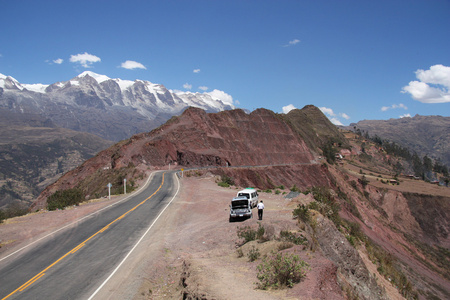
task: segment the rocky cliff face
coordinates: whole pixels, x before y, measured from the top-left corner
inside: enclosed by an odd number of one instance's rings
[[[133,146],[141,145],[129,151],[130,146],[127,145],[120,150],[120,156],[112,162],[114,166],[125,166],[132,162],[136,165],[143,163],[159,166],[171,164],[181,165],[185,167],[212,166],[249,166],[310,163],[314,158],[310,150],[302,139],[281,119],[273,112],[263,109],[259,109],[248,115],[242,110],[225,111],[217,114],[208,114],[201,109],[190,108],[179,118],[174,118],[164,125],[148,134],[137,135],[132,138]]]
[[[291,179],[283,179],[284,184],[291,185],[294,181],[303,182],[302,186],[321,185],[330,185],[330,179],[327,174],[314,159],[314,150],[307,146],[303,138],[280,116],[266,109],[259,109],[247,115],[243,110],[224,111],[219,113],[209,113],[197,108],[190,108],[178,117],[174,117],[165,124],[149,133],[138,134],[127,140],[123,141],[100,153],[95,157],[87,161],[83,165],[68,173],[41,194],[33,207],[45,207],[45,199],[52,193],[59,189],[73,188],[87,178],[95,182],[93,173],[99,170],[119,170],[125,168],[143,166],[157,168],[177,165],[184,168],[197,167],[273,166],[285,167],[295,167],[298,172],[285,169],[281,174],[292,173]],[[236,178],[247,178],[241,184],[246,185],[253,185],[262,188],[272,188],[274,184],[282,184],[277,178],[289,178],[289,176],[279,176],[280,169],[275,169],[272,176],[261,175],[256,170],[253,176],[236,176]],[[85,190],[86,194],[92,194],[96,191]]]

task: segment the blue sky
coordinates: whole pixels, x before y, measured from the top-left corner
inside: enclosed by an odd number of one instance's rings
[[[321,108],[334,123],[347,125],[364,119],[386,119],[418,114],[450,116],[450,0],[363,1],[287,1],[282,0],[198,1],[93,1],[30,1],[26,0],[10,1],[0,0],[2,33],[0,43],[0,73],[11,76],[23,83],[51,83],[68,80],[87,70],[110,77],[130,80],[141,79],[165,85],[168,89],[200,92],[217,90],[237,107],[252,110],[262,107],[278,112],[311,104]]]

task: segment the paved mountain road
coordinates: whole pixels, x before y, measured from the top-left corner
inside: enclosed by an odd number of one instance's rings
[[[61,231],[28,249],[0,261],[0,299],[88,299],[93,294],[124,259],[136,243],[149,229],[151,225],[177,193],[179,183],[174,172],[156,172],[153,176],[149,185],[138,194],[131,196],[126,200],[90,216],[76,225]]]

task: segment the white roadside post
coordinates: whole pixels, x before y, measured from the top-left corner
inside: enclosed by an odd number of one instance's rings
[[[108,188],[108,198],[110,201],[111,190],[112,184],[110,183],[109,182],[107,186]]]
[[[126,196],[126,184],[127,180],[128,179],[124,178],[124,193]]]

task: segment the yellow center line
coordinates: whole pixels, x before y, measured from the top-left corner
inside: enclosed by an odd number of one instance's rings
[[[76,252],[84,246],[90,240],[98,234],[103,232],[107,230],[113,224],[117,221],[122,219],[128,214],[143,204],[155,195],[162,187],[164,183],[164,179],[165,173],[163,173],[162,180],[161,184],[155,192],[144,200],[128,211],[108,224],[91,236],[61,257],[39,273],[18,288],[3,298],[1,299],[4,300],[8,298],[19,291],[21,292],[23,291],[43,276],[45,275],[45,272],[62,260],[70,254],[72,254]]]

